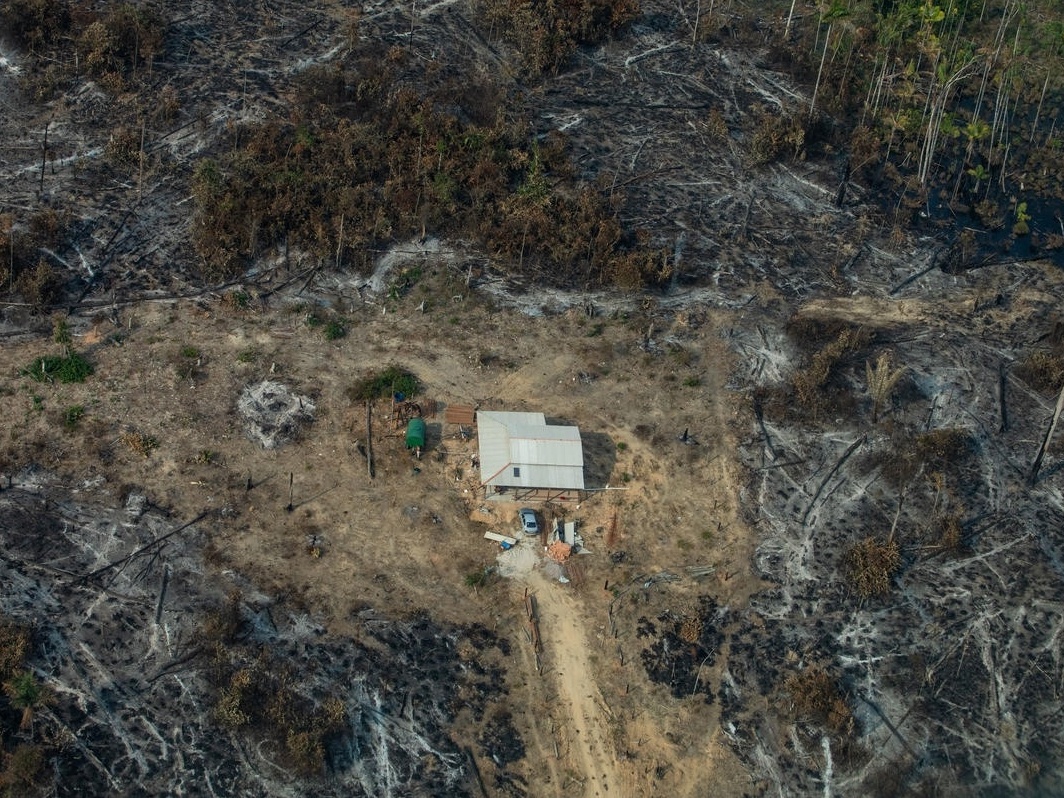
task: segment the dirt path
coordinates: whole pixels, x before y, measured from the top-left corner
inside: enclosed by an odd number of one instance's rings
[[[528,578],[537,600],[544,651],[544,674],[554,682],[562,708],[566,714],[565,723],[558,731],[560,747],[573,773],[563,776],[562,791],[568,795],[603,796],[628,794],[629,780],[625,778],[609,739],[609,713],[593,677],[588,656],[588,644],[575,601],[567,589],[550,582],[536,570]],[[582,781],[583,793],[565,791]]]

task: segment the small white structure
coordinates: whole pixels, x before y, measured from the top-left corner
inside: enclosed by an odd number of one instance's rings
[[[579,429],[574,426],[548,425],[542,413],[491,411],[477,411],[481,483],[487,496],[509,493],[515,501],[531,499],[548,500],[579,500],[584,489],[583,454]]]

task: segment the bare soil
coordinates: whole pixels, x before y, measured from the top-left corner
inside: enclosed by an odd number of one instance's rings
[[[82,385],[39,384],[17,375],[18,367],[57,347],[42,337],[4,347],[2,412],[13,421],[4,447],[11,464],[34,460],[68,485],[95,481],[117,504],[136,492],[177,522],[211,511],[199,525],[209,580],[237,573],[258,591],[310,614],[330,639],[364,640],[366,614],[399,620],[424,612],[443,625],[482,624],[508,639],[514,656],[503,664],[510,711],[527,753],[519,762],[499,767],[479,747],[480,771],[503,787],[514,777],[534,795],[651,794],[666,787],[677,795],[696,795],[707,781],[704,752],[720,750],[711,711],[681,702],[675,711],[699,718],[698,729],[667,721],[659,730],[639,719],[660,690],[648,682],[640,662],[641,643],[626,626],[645,575],[703,564],[717,569],[709,577],[667,584],[670,603],[707,592],[739,607],[758,583],[750,569],[752,542],[736,511],[733,411],[724,384],[729,363],[715,311],[695,308],[669,330],[673,355],[640,349],[650,318],[641,316],[588,318],[578,311],[542,320],[494,308],[473,297],[451,302],[452,268],[443,264],[402,301],[325,308],[296,300],[244,310],[218,298],[142,304],[123,311],[118,321],[85,319],[75,326],[74,345],[92,360],[96,372]],[[464,578],[493,566],[497,546],[482,538],[484,529],[516,530],[516,506],[483,501],[469,460],[476,445],[441,420],[446,403],[473,403],[482,408],[533,409],[582,427],[591,485],[605,489],[565,512],[579,523],[589,554],[581,555],[582,585],[562,584],[535,570],[525,582],[500,579],[473,591]],[[366,408],[344,394],[359,378],[392,363],[416,373],[439,412],[428,418],[429,448],[422,460],[413,459],[390,420],[388,401],[375,404],[373,480],[358,449],[366,441]],[[313,399],[316,415],[287,446],[267,450],[248,436],[236,408],[244,388],[266,378]],[[536,593],[542,609],[543,669],[529,657],[520,594],[527,586]],[[333,342],[306,321],[310,313],[343,315],[350,332]],[[461,715],[449,734],[457,742],[476,738],[481,721]],[[85,415],[71,431],[63,428],[64,411],[81,404]],[[130,432],[156,442],[144,455],[129,448]],[[620,608],[607,584],[634,591]],[[686,427],[701,444],[686,445],[677,440]],[[192,617],[176,622],[187,636]]]
[[[555,81],[529,87],[507,72],[505,48],[475,32],[461,3],[379,3],[364,10],[365,30],[425,61],[459,50],[504,77],[529,108],[534,134],[565,130],[581,176],[617,190],[623,222],[672,253],[668,290],[632,294],[537,287],[460,242],[401,242],[390,252],[365,252],[366,274],[334,273],[296,249],[266,253],[246,277],[208,289],[195,279],[189,173],[196,158],[230,148],[239,123],[286,115],[294,75],[345,53],[344,9],[276,3],[269,8],[196,3],[174,25],[158,72],[180,99],[175,118],[155,116],[132,95],[110,96],[90,81],[41,105],[19,101],[19,53],[3,51],[5,209],[28,214],[51,203],[71,213],[78,234],[68,249],[45,256],[63,273],[74,345],[96,368],[83,384],[36,383],[18,372],[35,358],[60,352],[49,317],[18,301],[2,305],[0,354],[2,613],[34,627],[37,648],[26,666],[57,695],[26,731],[4,702],[4,738],[38,742],[56,754],[55,794],[156,794],[168,788],[215,795],[756,795],[1061,794],[1064,469],[1059,430],[1047,437],[1058,396],[1022,378],[1029,356],[1061,357],[1061,271],[1031,260],[952,270],[942,241],[886,228],[874,193],[853,183],[836,205],[843,157],[827,148],[754,166],[748,147],[763,113],[789,113],[806,98],[756,54],[693,38],[681,9],[653,1],[625,38],[585,52]],[[540,509],[578,520],[587,548],[564,584],[547,568],[503,578],[485,530],[516,531],[516,506],[482,500],[470,459],[476,443],[442,421],[447,403],[540,412],[582,428],[591,496],[578,506]],[[240,623],[234,651],[268,648],[299,673],[308,705],[340,695],[347,717],[320,774],[300,775],[269,729],[219,726],[217,673],[201,650],[204,625],[234,595]],[[366,408],[346,391],[363,376],[394,363],[423,382],[429,441],[424,458],[413,460],[380,401],[367,437]],[[313,404],[284,446],[266,450],[249,437],[237,409],[243,390],[270,379]],[[866,539],[898,544],[901,561],[882,595],[856,595],[849,552]],[[848,328],[864,344],[839,356],[808,405],[797,401],[794,385]],[[865,366],[885,351],[906,372],[874,420]],[[111,135],[146,120],[143,171],[106,156]],[[543,651],[532,651],[523,607],[526,590],[539,600]],[[405,264],[421,269],[414,286],[393,282]],[[796,689],[823,670],[817,696]],[[328,322],[341,323],[347,335],[327,341]],[[49,129],[46,169],[39,168],[44,128]]]

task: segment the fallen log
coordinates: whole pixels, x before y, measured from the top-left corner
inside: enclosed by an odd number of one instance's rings
[[[1055,428],[1064,409],[1064,387],[1062,387],[1058,397],[1055,409],[1050,423],[1047,429],[1031,469],[1027,485],[1032,486],[1035,484],[1046,450],[1055,430]]]

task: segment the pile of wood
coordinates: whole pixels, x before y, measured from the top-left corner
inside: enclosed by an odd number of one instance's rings
[[[422,408],[418,403],[407,401],[393,403],[392,415],[395,428],[399,429],[405,426],[410,419],[418,417],[422,417]]]

